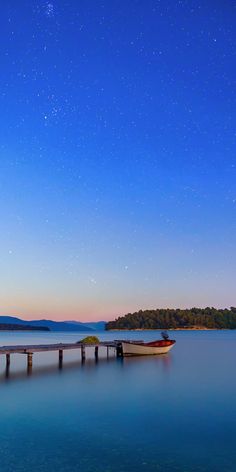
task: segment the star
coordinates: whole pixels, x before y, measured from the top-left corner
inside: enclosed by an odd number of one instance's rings
[[[46,2],[45,8],[45,12],[46,16],[51,17],[55,16],[54,15],[54,7],[53,3],[48,2],[47,4]]]

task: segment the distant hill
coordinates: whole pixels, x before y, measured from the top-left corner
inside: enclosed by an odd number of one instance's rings
[[[61,322],[49,320],[37,320],[27,321],[17,317],[7,316],[0,316],[0,323],[5,324],[14,325],[18,324],[19,325],[25,325],[23,326],[29,325],[32,327],[46,327],[53,331],[73,331],[77,332],[96,331],[100,331],[105,329],[106,321],[90,322],[86,323],[77,321],[61,321]]]
[[[105,329],[106,322],[105,321],[91,322],[85,322],[71,321],[66,322],[68,323],[77,324],[88,327],[90,329],[98,331],[101,331]]]
[[[106,322],[104,321],[100,321],[96,322],[92,322],[86,323],[86,327],[87,326],[95,330],[100,331],[105,330]]]
[[[17,325],[35,327],[41,328],[45,327],[52,331],[62,331],[77,332],[81,332],[94,331],[92,328],[82,323],[76,322],[71,323],[67,322],[58,322],[50,320],[38,320],[26,321],[16,317],[6,316],[0,316],[0,324]]]
[[[232,307],[229,309],[218,309],[211,307],[203,308],[194,308],[188,309],[163,309],[141,310],[137,312],[120,317],[113,321],[108,322],[106,325],[106,330],[119,329],[125,329],[129,330],[136,329],[207,329],[236,329],[236,308]]]
[[[49,328],[44,326],[40,327],[35,326],[31,326],[27,324],[21,324],[9,323],[11,324],[5,323],[0,323],[0,331],[50,331],[50,329]]]

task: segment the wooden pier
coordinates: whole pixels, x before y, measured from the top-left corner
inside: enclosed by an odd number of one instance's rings
[[[61,343],[53,344],[31,345],[0,346],[0,355],[6,355],[6,366],[9,370],[10,365],[11,355],[16,354],[23,354],[27,356],[27,365],[29,370],[33,369],[32,368],[33,362],[33,354],[36,353],[43,352],[58,351],[59,364],[62,368],[63,360],[63,352],[70,350],[80,350],[81,354],[81,361],[84,362],[86,358],[86,349],[94,349],[95,360],[98,360],[99,354],[99,348],[106,348],[107,356],[108,358],[110,349],[115,350],[117,358],[122,356],[122,346],[121,344],[122,340],[115,340],[113,341],[105,341],[98,344],[87,344],[79,342],[75,343]],[[131,341],[134,343],[139,343],[143,341]]]

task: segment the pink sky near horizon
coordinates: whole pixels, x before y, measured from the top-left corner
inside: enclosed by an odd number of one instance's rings
[[[77,312],[69,312],[71,313],[61,311],[57,312],[51,311],[31,310],[21,308],[17,309],[1,309],[0,316],[10,316],[20,318],[27,321],[27,320],[48,319],[56,321],[77,321],[86,322],[107,321],[112,320],[121,315],[127,313],[125,310],[124,313],[116,314],[118,313],[104,314],[99,312],[95,314],[93,313],[86,313],[80,314]]]
[[[2,269],[2,282],[0,286],[0,313],[4,316],[15,316],[26,320],[43,319],[49,319],[57,321],[72,320],[85,322],[102,320],[108,321],[134,311],[156,308],[184,308],[213,306],[219,308],[234,306],[234,279],[233,274],[235,267],[232,259],[232,267],[228,265],[227,280],[227,285],[225,281],[226,272],[217,270],[219,262],[212,254],[211,270],[207,272],[205,267],[195,254],[190,251],[190,259],[189,264],[183,265],[182,252],[187,249],[183,246],[181,252],[179,247],[172,249],[175,265],[170,257],[167,261],[164,253],[159,250],[154,264],[154,252],[152,258],[142,257],[142,265],[120,266],[117,262],[107,268],[99,262],[91,276],[86,275],[82,272],[68,273],[63,270],[63,261],[58,253],[56,260],[57,264],[48,267],[46,272],[42,272],[38,269],[39,257],[32,251],[27,253],[28,259],[23,259],[19,250],[19,255],[11,254],[10,259],[5,261],[5,270]],[[199,266],[198,270],[192,271],[191,267],[192,257]]]
[[[58,306],[56,302],[48,302],[43,308],[41,302],[37,307],[34,302],[31,304],[25,300],[17,303],[2,303],[0,309],[0,316],[11,316],[20,318],[25,320],[48,319],[58,321],[77,321],[86,322],[107,321],[112,320],[129,312],[138,310],[141,307],[133,305],[122,305],[110,307],[104,306],[99,306],[93,307],[83,306],[73,307],[68,304],[66,307],[66,301],[63,306]]]
[[[80,310],[74,311],[69,311],[60,310],[56,312],[53,310],[47,310],[43,311],[20,307],[18,309],[6,307],[6,309],[2,308],[1,307],[0,316],[10,316],[22,319],[26,321],[42,319],[46,319],[56,321],[78,321],[83,322],[110,321],[131,312],[148,309],[163,308],[181,308],[179,309],[189,308],[196,306],[203,308],[207,306],[213,306],[216,308],[230,308],[231,304],[225,305],[225,306],[214,304],[196,304],[193,303],[184,305],[180,304],[175,305],[169,304],[138,306],[132,306],[120,308],[120,310],[107,312],[99,310],[92,312],[86,311],[80,312]]]

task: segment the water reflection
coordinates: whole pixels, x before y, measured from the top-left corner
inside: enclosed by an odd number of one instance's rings
[[[19,370],[11,370],[10,365],[6,363],[5,371],[0,374],[0,382],[5,382],[6,379],[11,380],[23,379],[27,380],[29,376],[37,377],[52,374],[52,375],[60,371],[61,373],[64,371],[70,371],[74,370],[75,372],[82,368],[91,369],[91,366],[95,368],[98,363],[98,359],[94,358],[95,359],[83,359],[75,361],[69,361],[63,363],[62,359],[57,362],[59,363],[54,365],[36,366],[27,366],[23,369]],[[107,358],[104,358],[99,361],[106,363],[108,362]]]
[[[10,370],[10,365],[8,364],[6,364],[5,374],[5,378],[8,379],[9,378]]]
[[[140,356],[138,357],[116,357],[116,355],[110,356],[108,357],[95,355],[95,357],[82,358],[78,360],[66,361],[61,357],[59,357],[58,363],[54,365],[27,365],[24,367],[15,369],[11,368],[11,363],[6,362],[5,372],[4,370],[0,375],[0,383],[11,380],[11,381],[16,380],[23,379],[27,380],[28,377],[38,377],[51,374],[52,375],[58,372],[62,373],[68,371],[74,371],[76,373],[81,369],[85,369],[90,370],[95,369],[102,365],[104,366],[113,363],[114,367],[131,368],[139,365],[141,369],[145,367],[145,363],[150,365],[150,360],[162,366],[165,371],[170,370],[172,359],[170,353],[168,354],[159,355],[151,358],[147,356],[145,357]]]

